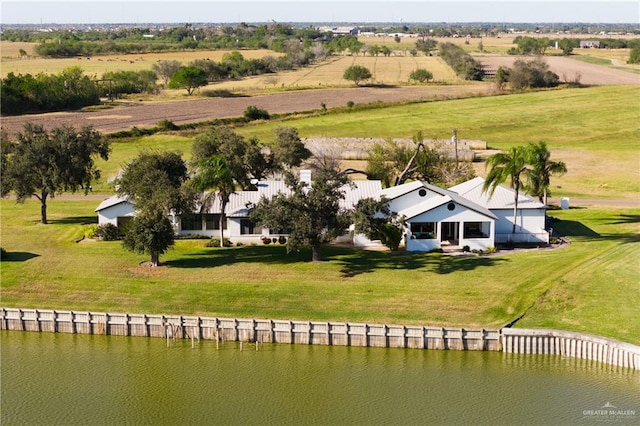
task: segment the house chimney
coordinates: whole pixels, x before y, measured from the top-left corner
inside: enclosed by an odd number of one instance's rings
[[[300,170],[300,181],[303,182],[310,184],[312,183],[311,174],[311,170],[307,169],[302,169],[304,170]]]

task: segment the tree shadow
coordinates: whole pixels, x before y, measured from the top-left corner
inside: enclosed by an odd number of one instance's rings
[[[7,252],[5,256],[2,260],[2,262],[24,262],[41,255],[37,254],[28,252]]]
[[[553,227],[554,235],[558,234],[565,237],[582,237],[591,238],[595,239],[600,237],[601,235],[585,225],[582,222],[570,220],[564,220],[554,219],[551,226]]]
[[[631,224],[640,223],[640,215],[626,214],[620,214],[619,216],[614,218],[607,221],[608,224]]]
[[[225,265],[231,265],[241,263],[287,264],[310,261],[311,257],[311,250],[301,250],[298,252],[287,253],[285,246],[241,246],[243,247],[217,248],[204,249],[198,252],[190,253],[181,258],[164,262],[168,267],[183,268],[212,268]]]
[[[385,89],[386,88],[395,88],[399,87],[397,85],[381,83],[372,83],[370,84],[363,84],[359,86],[361,87],[374,88],[374,89],[379,88]]]
[[[601,234],[595,231],[578,221],[553,219],[552,226],[554,231],[554,235],[558,235],[566,237],[579,237],[586,240],[615,240],[624,243],[635,243],[640,242],[640,235],[631,232],[607,234]],[[597,219],[608,225],[629,225],[640,223],[640,215],[626,214],[621,214],[617,216]]]
[[[421,270],[421,272],[431,272],[442,275],[458,271],[467,271],[482,267],[489,267],[509,260],[493,256],[489,257],[477,256],[453,256],[436,253],[417,253],[399,252],[395,253],[383,252],[372,252],[360,250],[354,253],[358,254],[340,260],[343,264],[341,271],[343,277],[348,278],[367,273],[372,273],[378,270]]]
[[[67,217],[59,219],[48,219],[48,224],[71,224],[84,225],[97,224],[97,216],[74,216],[72,217]]]

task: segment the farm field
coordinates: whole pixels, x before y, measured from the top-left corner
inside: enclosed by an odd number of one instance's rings
[[[458,84],[463,83],[441,58],[425,56],[377,56],[338,56],[330,58],[325,62],[302,69],[246,78],[238,81],[226,81],[213,84],[214,88],[239,92],[275,89],[294,89],[315,88],[354,87],[354,83],[343,79],[344,70],[353,65],[363,66],[371,70],[372,78],[365,83],[384,85],[405,85],[410,84],[409,77],[412,71],[421,68],[429,70],[433,75],[433,81],[450,84]]]
[[[105,72],[116,71],[130,71],[151,70],[153,64],[161,60],[178,60],[185,64],[198,59],[209,59],[219,62],[227,51],[220,50],[210,51],[185,51],[137,54],[125,54],[69,58],[43,58],[36,56],[21,59],[18,53],[19,49],[23,49],[28,53],[32,54],[35,43],[18,43],[2,41],[0,45],[1,60],[0,65],[0,77],[5,78],[10,71],[16,74],[35,74],[39,73],[56,74],[69,67],[78,66],[88,75],[100,78]],[[278,56],[282,54],[268,50],[241,50],[240,52],[246,59],[256,59],[268,56]]]

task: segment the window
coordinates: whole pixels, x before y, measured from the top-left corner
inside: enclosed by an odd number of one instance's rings
[[[219,230],[219,225],[220,215],[218,214],[204,214],[205,220],[206,225],[205,223],[206,230]],[[227,225],[226,221],[224,222],[223,223],[223,229],[225,230],[227,229]]]
[[[490,228],[490,222],[465,222],[463,229],[463,238],[487,238],[489,237],[488,233]]]
[[[417,239],[432,239],[436,238],[436,222],[418,222],[414,223],[411,223],[411,232],[412,238]]]
[[[261,234],[262,232],[262,228],[257,226],[252,222],[248,219],[241,219],[241,235],[248,235]]]
[[[181,217],[181,228],[183,231],[202,230],[203,226],[202,221],[202,214],[189,214]]]

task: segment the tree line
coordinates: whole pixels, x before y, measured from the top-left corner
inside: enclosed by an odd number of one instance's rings
[[[34,112],[53,111],[75,109],[90,105],[94,105],[100,103],[98,87],[92,79],[85,75],[79,67],[71,67],[56,75],[51,75],[40,73],[34,76],[30,74],[23,75],[10,73],[0,81],[0,96],[2,100],[0,104],[0,114],[5,115],[14,115]]]

